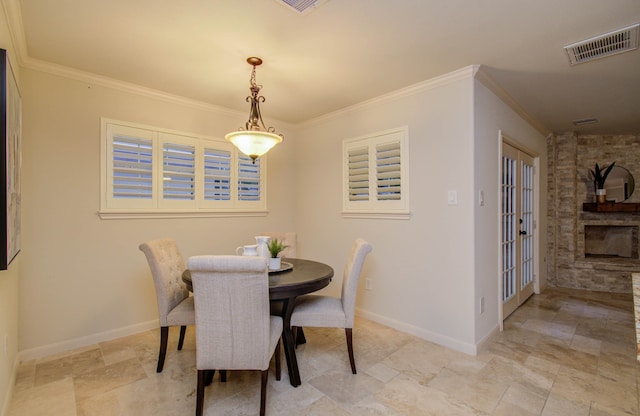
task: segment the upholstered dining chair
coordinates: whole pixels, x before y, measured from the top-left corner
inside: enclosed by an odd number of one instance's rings
[[[163,369],[166,354],[169,330],[169,326],[180,326],[180,335],[178,345],[178,350],[182,349],[187,325],[195,325],[194,299],[189,296],[189,292],[182,280],[182,274],[186,268],[183,258],[175,241],[169,238],[162,238],[141,243],[138,247],[146,256],[154,281],[156,292],[160,326],[160,346],[156,371],[160,373]]]
[[[297,298],[294,310],[291,316],[291,324],[294,335],[297,332],[294,327],[325,327],[344,328],[345,330],[348,352],[352,373],[356,375],[356,369],[353,350],[352,331],[354,323],[356,298],[358,282],[366,256],[372,250],[372,246],[363,239],[358,238],[352,246],[351,251],[344,270],[341,294],[341,298],[318,295],[305,295]]]
[[[289,246],[284,250],[282,252],[281,257],[293,258],[297,257],[297,233],[293,232],[266,232],[261,235],[268,236],[272,238],[276,238],[284,243],[284,245]]]
[[[192,257],[186,262],[191,273],[195,301],[196,333],[196,363],[197,373],[196,416],[202,415],[204,406],[204,388],[217,368],[223,377],[225,370],[261,370],[261,390],[260,415],[265,415],[267,379],[271,358],[275,355],[276,379],[280,380],[280,338],[283,327],[282,317],[270,315],[268,265],[264,258],[247,256],[207,255]]]

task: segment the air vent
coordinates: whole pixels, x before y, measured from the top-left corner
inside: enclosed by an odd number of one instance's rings
[[[278,3],[283,5],[290,9],[292,9],[300,14],[304,14],[308,13],[317,8],[328,0],[276,0]]]
[[[564,47],[568,55],[571,66],[582,63],[633,50],[638,48],[638,41],[640,24],[636,24],[631,26],[569,45]]]
[[[577,126],[580,126],[585,125],[598,123],[598,120],[595,118],[587,118],[583,119],[573,120],[573,124]]]

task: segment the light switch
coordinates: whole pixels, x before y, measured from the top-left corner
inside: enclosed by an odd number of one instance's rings
[[[485,201],[484,192],[485,191],[481,190],[480,189],[478,197],[478,201],[480,206],[484,206],[485,205]]]
[[[448,205],[457,205],[457,191],[455,190],[449,190],[448,193]]]

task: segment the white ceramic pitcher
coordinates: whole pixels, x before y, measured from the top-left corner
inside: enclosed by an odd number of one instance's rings
[[[236,252],[237,255],[250,256],[257,256],[258,254],[258,250],[257,252],[258,246],[256,245],[244,245],[246,246],[241,246],[237,247]]]
[[[256,236],[255,239],[256,239],[257,247],[257,255],[265,258],[268,259],[271,257],[270,254],[268,247],[269,241],[270,243],[271,237],[269,236]]]

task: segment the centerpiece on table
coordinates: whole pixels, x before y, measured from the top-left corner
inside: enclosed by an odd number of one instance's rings
[[[281,258],[277,256],[289,246],[284,245],[283,241],[276,238],[272,238],[267,245],[267,247],[271,256],[269,260],[269,270],[277,270],[281,268]]]

